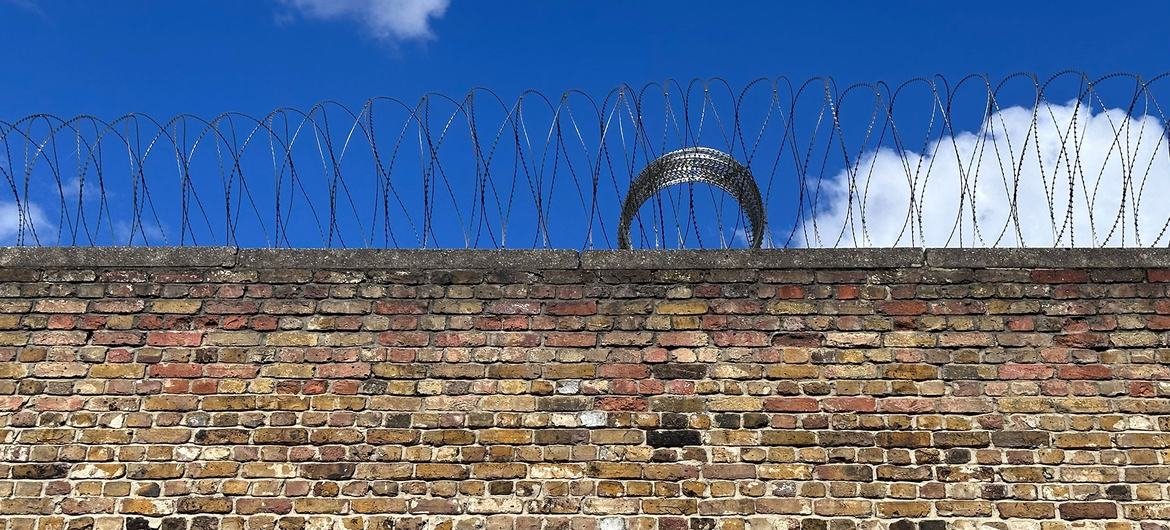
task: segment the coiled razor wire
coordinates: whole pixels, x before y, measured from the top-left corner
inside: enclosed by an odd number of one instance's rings
[[[0,123],[0,245],[219,245],[253,247],[668,248],[915,246],[987,247],[1170,246],[1170,127],[1160,102],[1167,74],[1145,77],[1124,72],[1095,77],[1071,70],[1046,77],[1024,73],[993,79],[985,75],[919,78],[897,83],[838,84],[834,79],[761,78],[736,87],[720,78],[620,86],[602,95],[570,90],[552,96],[529,90],[511,99],[481,88],[456,97],[430,93],[416,100],[376,97],[354,108],[328,101],[306,109],[281,108],[260,116],[231,112],[207,118],[185,114],[163,119],[133,112],[116,118],[35,114]],[[666,153],[688,177],[644,175]],[[723,167],[715,171],[688,169],[699,152]],[[657,183],[646,188],[638,175]]]
[[[693,147],[678,150],[668,153],[650,163],[631,184],[622,207],[618,228],[619,247],[626,249],[631,247],[629,232],[631,223],[645,202],[671,186],[692,183],[704,183],[718,188],[729,194],[740,207],[747,220],[747,225],[750,235],[749,246],[760,249],[766,224],[766,215],[758,187],[749,170],[725,153],[705,147]]]

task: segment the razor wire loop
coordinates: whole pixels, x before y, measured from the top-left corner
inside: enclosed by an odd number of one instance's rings
[[[670,152],[652,161],[632,182],[622,207],[618,228],[619,248],[631,249],[630,226],[643,204],[667,188],[678,185],[700,183],[719,188],[736,200],[746,218],[751,248],[761,248],[766,227],[766,214],[759,189],[750,171],[727,153],[706,147],[689,147]]]

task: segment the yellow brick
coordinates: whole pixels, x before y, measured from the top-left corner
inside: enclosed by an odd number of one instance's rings
[[[732,396],[730,397],[720,397],[709,400],[708,405],[709,410],[714,411],[760,411],[763,407],[763,401],[761,398],[742,396]]]
[[[198,300],[177,299],[173,300],[155,300],[150,305],[150,312],[155,313],[184,314],[194,314],[200,309],[202,301]]]
[[[695,315],[707,313],[708,307],[708,302],[700,300],[688,300],[684,301],[678,301],[662,302],[657,305],[655,309],[655,313],[666,315]]]
[[[9,379],[16,379],[24,377],[28,375],[28,370],[27,365],[16,363],[0,363],[0,378]]]
[[[296,346],[305,347],[316,346],[318,342],[318,337],[316,334],[297,331],[289,331],[285,332],[274,332],[265,336],[265,344],[269,346]]]
[[[121,513],[156,516],[167,515],[174,513],[175,509],[175,500],[151,499],[146,499],[135,498],[121,500]]]
[[[260,372],[260,377],[279,378],[288,378],[307,379],[312,377],[314,366],[307,364],[277,363],[275,364],[262,366]]]
[[[94,365],[90,370],[90,377],[99,379],[116,378],[140,378],[144,376],[145,370],[145,366],[136,364],[111,364],[107,363]]]

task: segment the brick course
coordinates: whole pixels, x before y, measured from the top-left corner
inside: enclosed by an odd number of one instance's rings
[[[743,254],[725,253],[688,263],[674,256],[622,259],[528,255],[423,260],[418,265],[381,265],[372,255],[346,254],[344,262],[267,252],[273,263],[166,251],[160,264],[126,257],[33,259],[20,248],[0,260],[0,346],[0,529],[300,530],[305,529],[529,529],[634,530],[845,529],[1165,530],[1170,503],[1170,259],[1115,259],[1124,251],[1095,251],[1101,259],[1002,255],[896,264],[893,250],[799,266],[800,250]]]

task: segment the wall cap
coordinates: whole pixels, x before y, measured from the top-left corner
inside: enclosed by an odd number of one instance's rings
[[[1044,268],[1123,268],[1146,267],[1170,267],[1170,248],[1020,248],[990,249],[986,248],[968,249],[938,248],[925,250],[925,266],[941,268],[1012,268],[1021,267]]]
[[[63,268],[136,267],[230,267],[235,265],[237,249],[229,247],[0,247],[0,267],[19,268]]]
[[[1125,268],[1170,267],[1170,248],[1041,249],[936,249],[906,248],[709,250],[601,250],[580,252],[569,250],[466,250],[314,249],[240,249],[228,247],[0,247],[0,267],[19,268],[207,268],[391,269],[634,270],[643,269],[875,269],[919,267],[954,268]]]
[[[377,269],[504,269],[543,270],[576,269],[579,264],[579,252],[567,250],[473,250],[421,249],[413,250],[361,249],[241,249],[236,266],[243,268]]]
[[[815,249],[706,250],[609,250],[589,251],[581,253],[581,268],[586,269],[804,269],[845,268],[895,268],[918,267],[923,265],[922,249],[912,248],[869,249]]]

